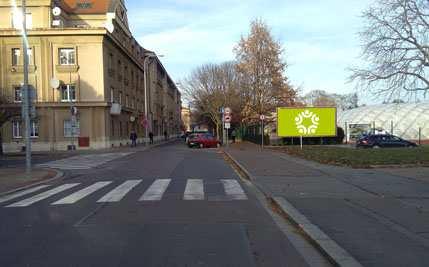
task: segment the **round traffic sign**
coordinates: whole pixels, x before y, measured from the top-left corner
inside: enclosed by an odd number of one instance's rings
[[[260,115],[260,120],[265,120],[265,115],[261,114],[263,115]]]
[[[231,116],[229,115],[225,115],[224,118],[225,123],[226,122],[230,122],[231,120]]]

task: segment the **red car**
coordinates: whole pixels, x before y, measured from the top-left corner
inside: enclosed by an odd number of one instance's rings
[[[220,145],[220,141],[211,134],[207,133],[196,133],[198,134],[193,134],[189,136],[188,142],[187,142],[189,147],[198,147],[202,148],[207,147],[219,147]]]

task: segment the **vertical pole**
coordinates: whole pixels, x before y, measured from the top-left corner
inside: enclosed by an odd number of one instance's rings
[[[345,126],[344,131],[345,132],[346,144],[348,144],[348,138],[349,140],[348,133],[348,127],[347,122],[345,122]]]
[[[375,127],[375,121],[373,121],[373,133],[374,135],[376,130]]]
[[[148,76],[147,71],[148,67],[147,64],[148,56],[144,56],[144,60],[143,64],[144,70],[144,101],[145,99],[144,113],[145,119],[144,117],[145,122],[145,126],[144,124],[145,130],[145,145],[148,145],[147,139],[148,137],[148,122],[149,124],[148,117],[148,105],[147,88]]]
[[[390,134],[393,135],[394,134],[393,131],[393,120],[391,120],[391,129]]]
[[[419,128],[419,145],[421,145],[421,132],[422,128],[420,126]]]
[[[226,133],[226,146],[228,149],[229,145],[229,135],[228,130],[230,129],[225,129]]]
[[[264,120],[261,120],[261,148],[264,149]]]
[[[300,136],[300,147],[302,151],[303,149],[303,138],[304,137]]]
[[[29,179],[31,175],[31,141],[30,137],[31,133],[31,123],[29,113],[30,98],[28,82],[28,66],[29,62],[28,55],[28,45],[26,23],[26,0],[22,0],[22,14],[23,18],[22,25],[23,50],[24,59],[23,57],[24,69],[24,74],[23,97],[23,110],[22,108],[23,113],[22,115],[24,120],[25,126],[26,162],[26,174]]]

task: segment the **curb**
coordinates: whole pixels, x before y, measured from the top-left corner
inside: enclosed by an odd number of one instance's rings
[[[282,197],[276,197],[268,195],[262,189],[258,187],[266,196],[270,200],[281,209],[281,210],[290,220],[294,224],[300,229],[303,233],[315,246],[319,251],[329,258],[330,261],[337,266],[358,267],[362,267],[362,265],[350,254],[327,235],[316,225],[311,223],[309,219],[295,208],[292,204]],[[222,149],[222,151],[247,177],[251,181],[255,181],[255,178],[234,158],[226,151]]]
[[[56,172],[57,174],[52,178],[46,180],[40,181],[23,186],[15,189],[4,192],[0,192],[0,196],[9,195],[9,194],[24,190],[38,185],[48,183],[56,180],[64,176],[64,174],[63,172],[56,169],[49,169]]]

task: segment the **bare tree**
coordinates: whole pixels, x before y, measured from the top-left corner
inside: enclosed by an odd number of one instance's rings
[[[242,111],[243,120],[248,121],[254,120],[260,114],[264,114],[269,115],[278,105],[287,105],[293,103],[296,93],[289,84],[287,79],[284,75],[287,64],[281,58],[283,51],[279,42],[274,40],[267,25],[263,22],[259,20],[252,21],[249,35],[242,38],[234,50],[236,55],[237,69],[241,78],[241,95],[245,101],[245,105]]]
[[[218,65],[214,64],[207,64],[196,68],[188,78],[183,81],[184,89],[184,95],[192,106],[193,107],[195,116],[202,118],[207,117],[215,126],[217,136],[220,136],[222,121],[220,109],[227,106],[231,107],[235,114],[239,114],[241,99],[239,96],[239,90],[237,76],[235,70],[235,64],[231,62],[227,62]]]
[[[422,93],[425,97],[429,89],[428,69],[429,65],[429,0],[378,0],[375,5],[363,12],[363,17],[366,23],[360,35],[363,46],[362,58],[368,64],[363,68],[353,68],[350,78],[358,82],[358,87],[363,88],[379,96],[383,96],[389,100],[394,99],[399,99],[404,96]]]

